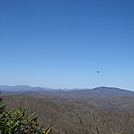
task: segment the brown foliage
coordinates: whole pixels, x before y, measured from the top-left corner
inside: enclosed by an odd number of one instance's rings
[[[124,107],[122,103],[120,101],[119,109],[116,108],[118,108],[118,101],[112,100],[109,101],[109,99],[105,100],[97,100],[93,99],[81,100],[70,99],[48,98],[44,98],[28,96],[7,96],[3,97],[3,99],[7,104],[7,110],[9,110],[13,108],[18,108],[25,105],[26,106],[30,106],[31,110],[30,108],[31,113],[36,111],[39,121],[40,122],[45,123],[44,126],[46,127],[50,124],[52,124],[53,128],[53,133],[56,134],[114,134],[118,132],[118,134],[132,134],[134,131],[134,111],[129,109],[129,107],[124,109]],[[115,109],[114,111],[114,107],[116,107]],[[123,101],[125,100],[120,100]]]

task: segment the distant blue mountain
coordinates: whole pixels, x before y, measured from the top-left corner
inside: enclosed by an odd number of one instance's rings
[[[23,95],[40,96],[56,97],[63,98],[95,98],[99,98],[116,97],[134,97],[134,92],[122,89],[111,87],[99,87],[91,89],[55,89],[39,87],[32,87],[25,85],[20,85],[16,86],[0,86],[0,91],[2,96],[11,95]]]
[[[0,88],[0,90],[7,91],[31,91],[40,90],[43,88],[39,87],[33,87],[26,85],[21,85],[11,86],[5,85],[1,85]]]
[[[33,87],[26,85],[18,85],[14,86],[4,85],[0,85],[0,90],[7,91],[33,91],[42,90],[55,91],[62,91],[60,90],[65,91],[72,90],[70,89],[56,89],[45,87]]]
[[[33,91],[42,90],[55,91],[62,91],[60,90],[67,91],[72,89],[56,89],[45,87],[33,87],[26,85],[20,85],[12,86],[4,85],[0,85],[0,90],[7,91]]]

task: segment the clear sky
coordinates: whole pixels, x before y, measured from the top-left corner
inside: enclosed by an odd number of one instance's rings
[[[0,0],[0,85],[18,85],[22,84],[34,86],[39,86],[57,88],[91,88],[101,86],[112,86],[127,89],[134,90],[134,0]],[[100,74],[96,72],[100,70]]]

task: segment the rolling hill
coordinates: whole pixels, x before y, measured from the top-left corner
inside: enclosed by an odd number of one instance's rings
[[[19,108],[22,106],[30,106],[30,112],[36,112],[40,123],[41,121],[46,128],[50,124],[52,124],[53,130],[53,134],[110,134],[121,133],[123,130],[123,134],[132,134],[134,131],[134,92],[117,88],[111,87],[99,87],[92,89],[84,89],[66,90],[68,91],[60,90],[56,90],[38,87],[32,87],[22,85],[24,86],[17,86],[13,87],[7,86],[0,86],[1,97],[3,102],[7,104],[6,110],[8,111],[14,108]]]
[[[53,130],[53,134],[114,134],[117,132],[124,132],[121,134],[133,134],[134,130],[134,97],[108,98],[102,98],[79,99],[77,100],[73,98],[68,99],[64,98],[43,98],[35,96],[29,96],[19,95],[15,96],[11,95],[13,96],[2,96],[3,102],[7,104],[6,109],[8,111],[14,108],[19,108],[22,106],[30,106],[30,113],[32,112],[36,112],[37,117],[38,115],[39,122],[42,122],[45,127],[46,127],[51,124],[52,124]]]
[[[60,89],[61,90],[56,90],[48,88],[35,87],[25,86],[12,86],[14,87],[8,86],[0,86],[1,95],[3,96],[12,95],[22,95],[39,96],[55,97],[62,98],[76,98],[74,99],[81,98],[101,98],[118,97],[134,97],[134,92],[132,91],[122,89],[111,87],[99,87],[92,89],[85,89],[81,90],[77,89],[73,90],[69,90],[65,91]]]

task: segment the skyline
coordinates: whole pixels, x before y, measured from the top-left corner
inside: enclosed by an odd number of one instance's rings
[[[118,0],[108,1],[104,0],[100,1],[74,0],[63,1],[59,0],[55,1],[54,0],[46,1],[42,0],[38,1],[34,0],[25,0],[21,1],[13,0],[8,0],[4,1],[0,1],[0,30],[1,28],[0,37],[0,60],[1,64],[0,69],[0,85],[25,85],[45,87],[56,88],[90,88],[102,86],[115,87],[126,89],[134,91],[134,61],[133,63],[134,55],[134,7],[133,9],[134,3],[132,0],[126,1],[128,0],[116,1]]]

